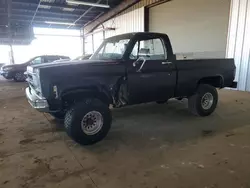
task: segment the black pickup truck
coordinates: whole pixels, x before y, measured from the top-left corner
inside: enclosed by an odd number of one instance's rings
[[[69,136],[79,143],[84,145],[96,143],[104,138],[110,129],[112,118],[109,106],[118,107],[156,101],[161,104],[171,98],[188,98],[188,104],[190,111],[196,115],[203,116],[208,116],[215,110],[218,100],[218,96],[216,88],[231,87],[236,87],[237,83],[234,82],[235,70],[234,59],[206,59],[184,60],[176,60],[176,56],[173,53],[170,41],[166,34],[154,33],[130,33],[109,38],[104,41],[95,53],[91,56],[90,60],[65,62],[58,64],[52,63],[41,65],[36,65],[28,67],[28,78],[29,86],[26,90],[26,95],[30,104],[35,108],[40,111],[49,113],[55,117],[64,119],[65,128]]]

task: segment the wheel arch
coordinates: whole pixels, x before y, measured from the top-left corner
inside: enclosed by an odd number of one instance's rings
[[[221,75],[215,75],[217,76],[212,76],[204,77],[199,80],[197,84],[197,88],[200,84],[206,84],[211,85],[217,88],[223,88],[224,86],[224,77]]]
[[[102,88],[103,89],[97,88],[75,88],[73,89],[74,88],[67,90],[62,93],[60,97],[64,104],[66,102],[71,103],[77,101],[81,101],[88,98],[96,98],[103,102],[103,103],[108,104],[106,105],[112,104],[112,99],[111,95],[107,90]]]

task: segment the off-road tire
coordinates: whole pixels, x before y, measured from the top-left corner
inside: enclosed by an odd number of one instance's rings
[[[112,117],[111,112],[108,106],[97,99],[89,99],[82,102],[79,102],[71,107],[66,113],[64,121],[65,130],[70,137],[77,142],[82,145],[90,145],[100,141],[105,138],[110,129],[112,121]],[[86,135],[82,129],[81,124],[83,118],[87,113],[92,111],[96,111],[99,112],[102,116],[103,120],[103,124],[101,129],[95,134],[93,135]]]
[[[188,105],[189,109],[194,115],[201,116],[208,116],[213,113],[217,105],[218,101],[218,94],[216,88],[210,85],[206,84],[202,84],[198,86],[196,93],[188,98]],[[208,93],[212,94],[213,98],[213,101],[211,107],[208,109],[204,109],[202,106],[202,100],[203,96],[207,93]]]

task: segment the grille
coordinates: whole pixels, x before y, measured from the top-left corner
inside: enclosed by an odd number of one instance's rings
[[[35,86],[33,82],[33,75],[31,73],[27,72],[27,80],[26,80],[28,83],[30,88],[34,89],[35,91]]]
[[[42,95],[40,91],[37,90],[37,87],[35,83],[34,85],[34,78],[33,80],[34,73],[27,72],[27,77],[26,81],[28,82],[29,86],[30,89],[34,90],[37,95],[40,96]]]

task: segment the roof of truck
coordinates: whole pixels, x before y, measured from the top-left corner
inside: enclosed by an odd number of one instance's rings
[[[108,38],[105,40],[110,40],[119,38],[122,39],[131,38],[132,36],[139,35],[166,35],[165,33],[149,32],[130,32],[132,33],[128,33],[116,35]]]

